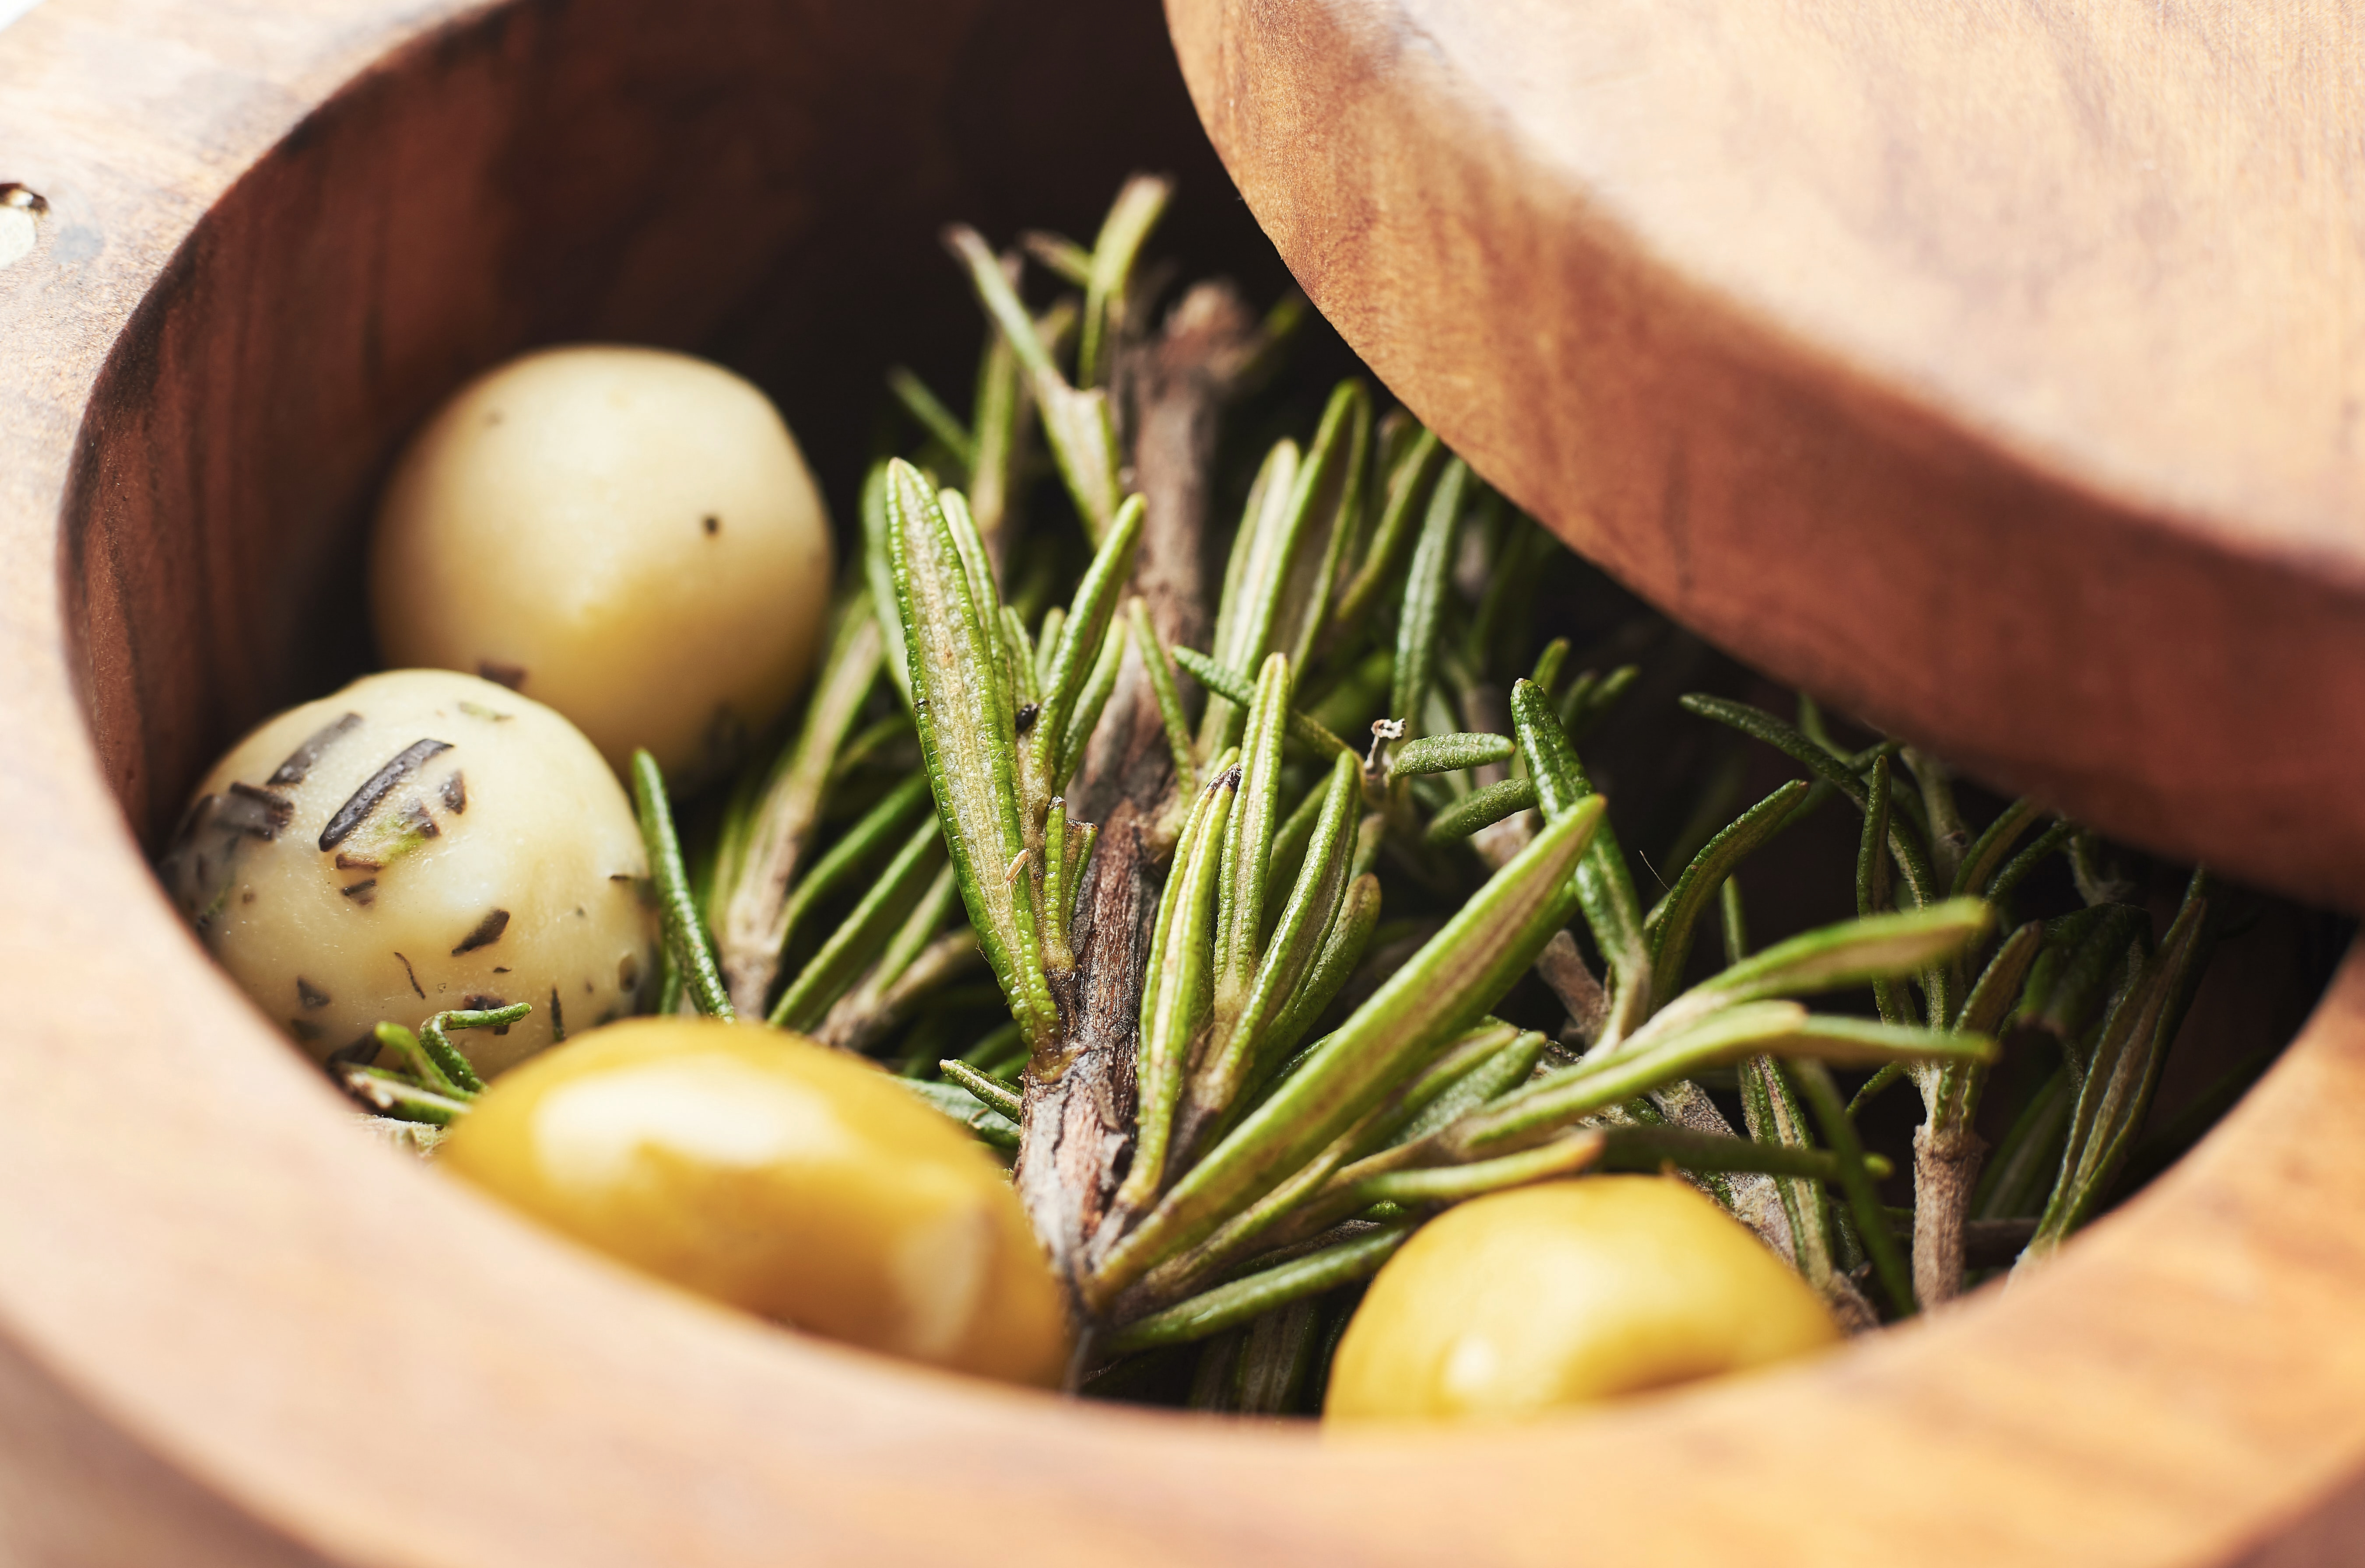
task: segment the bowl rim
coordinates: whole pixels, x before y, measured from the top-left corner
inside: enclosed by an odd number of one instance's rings
[[[2323,1203],[2358,1186],[2365,1108],[2365,963],[2352,958],[2283,1061],[2201,1148],[2038,1276],[1812,1365],[1511,1433],[1342,1436],[1060,1402],[912,1370],[767,1328],[628,1274],[353,1138],[335,1096],[209,964],[173,915],[112,796],[92,739],[59,571],[97,398],[153,303],[203,267],[204,226],[272,149],[367,79],[434,69],[435,49],[523,3],[251,0],[238,35],[170,0],[51,0],[0,37],[0,78],[32,89],[0,114],[1,174],[50,197],[40,246],[0,278],[0,643],[17,678],[0,693],[0,858],[16,896],[0,906],[0,960],[22,999],[0,1077],[17,1113],[0,1154],[0,1337],[134,1446],[301,1546],[341,1562],[768,1563],[790,1542],[813,1561],[932,1562],[959,1551],[1048,1561],[1564,1561],[1576,1540],[1603,1561],[1707,1562],[1746,1540],[1765,1562],[1889,1562],[1904,1530],[1925,1562],[2223,1561],[2323,1502],[2365,1462],[2365,1351],[2349,1349],[2365,1223]],[[432,1272],[375,1243],[387,1215],[437,1242]],[[426,1465],[436,1478],[432,1506],[400,1481]],[[979,1521],[1045,1520],[996,1540]],[[204,1075],[174,1070],[191,1048],[208,1054]]]

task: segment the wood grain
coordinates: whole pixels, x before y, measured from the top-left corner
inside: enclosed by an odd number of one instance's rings
[[[1194,96],[1250,206],[1315,301],[1414,411],[1575,546],[1728,650],[1973,768],[2150,846],[2356,909],[2365,886],[2365,796],[2348,786],[2349,759],[2365,728],[2365,25],[2349,5],[1833,0],[1741,10],[1709,0],[1629,6],[1592,0],[1169,0]]]
[[[2337,1556],[2365,1478],[2365,967],[2354,962],[2287,1059],[2201,1152],[2032,1282],[1814,1366],[1510,1435],[1351,1440],[1061,1403],[935,1376],[779,1333],[672,1294],[540,1233],[353,1136],[336,1099],[202,958],[147,873],[139,846],[202,762],[271,702],[329,683],[364,651],[341,634],[357,516],[394,442],[441,390],[519,343],[576,333],[723,344],[778,393],[840,485],[865,448],[833,375],[974,330],[969,304],[928,239],[945,217],[1084,226],[1134,162],[1210,175],[1150,11],[1072,1],[915,0],[909,6],[418,0],[53,0],[0,38],[0,175],[48,198],[36,249],[0,277],[0,956],[11,1020],[0,1046],[0,1547],[15,1563],[663,1564],[1026,1563],[2191,1563]],[[1203,203],[1226,218],[1185,244],[1254,265],[1261,249],[1227,202]],[[1888,486],[1920,471],[1928,422],[1900,421]]]

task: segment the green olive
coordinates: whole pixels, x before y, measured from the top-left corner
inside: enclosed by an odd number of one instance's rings
[[[818,1335],[974,1375],[1048,1386],[1059,1382],[1069,1349],[1061,1294],[1003,1170],[955,1124],[870,1065],[783,1031],[670,1016],[621,1022],[541,1055],[494,1082],[441,1147],[441,1164],[565,1233],[657,1276],[705,1295]]]
[[[1513,1419],[1770,1364],[1833,1344],[1839,1334],[1822,1303],[1802,1280],[1709,1199],[1673,1178],[1617,1175],[1550,1182],[1490,1195],[1456,1207],[1420,1229],[1378,1273],[1339,1344],[1327,1395],[1326,1417],[1339,1421]]]
[[[577,723],[621,773],[634,747],[647,747],[669,775],[712,774],[777,718],[803,685],[819,645],[834,575],[831,534],[822,498],[790,431],[761,390],[723,367],[685,354],[638,347],[580,345],[536,351],[489,370],[454,394],[414,437],[398,462],[381,503],[372,544],[370,595],[377,642],[391,662],[482,673],[544,701]]]

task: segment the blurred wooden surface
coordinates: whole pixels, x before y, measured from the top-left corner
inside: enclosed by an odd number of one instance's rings
[[[2350,781],[2365,707],[2365,13],[2332,1],[2115,0],[2070,6],[1963,0],[1835,0],[1754,8],[1706,0],[1168,0],[1194,97],[1250,205],[1315,301],[1412,409],[1577,548],[1725,648],[1980,773],[2178,857],[2202,858],[2320,902],[2365,903],[2365,796]]]
[[[465,5],[454,0],[53,0],[0,39],[0,172],[47,198],[37,246],[0,284],[0,970],[11,999],[0,1074],[0,1560],[28,1564],[424,1564],[1255,1563],[2161,1564],[2338,1562],[2365,1510],[2365,969],[2353,965],[2294,1051],[2203,1149],[2034,1281],[1808,1368],[1517,1433],[1354,1440],[1096,1407],[951,1381],[804,1341],[687,1300],[576,1251],[353,1137],[339,1102],[207,963],[148,876],[136,839],[238,723],[349,660],[335,594],[361,506],[393,442],[441,389],[524,340],[580,332],[729,344],[787,398],[801,430],[846,430],[824,372],[890,356],[872,335],[949,207],[992,222],[1087,222],[1126,166],[1187,155],[1197,135],[1147,8],[947,0],[891,9],[747,0]]]

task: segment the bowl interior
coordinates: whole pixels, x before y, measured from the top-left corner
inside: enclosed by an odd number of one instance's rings
[[[387,60],[313,114],[210,211],[118,343],[95,393],[66,521],[63,585],[91,726],[123,812],[152,848],[196,778],[243,729],[286,703],[322,694],[373,663],[361,588],[361,550],[378,484],[401,442],[443,396],[476,370],[540,342],[612,340],[682,346],[726,362],[765,386],[800,435],[848,545],[859,476],[888,438],[881,367],[907,364],[958,398],[970,371],[980,315],[936,234],[958,218],[1005,243],[1029,226],[1088,236],[1122,176],[1142,167],[1174,173],[1182,189],[1158,248],[1271,299],[1289,281],[1200,132],[1155,13],[1073,3],[954,6],[891,23],[860,8],[707,5],[678,22],[614,0],[555,13],[502,8],[453,23]],[[2323,934],[2279,903],[2268,936],[2222,955],[2169,1070],[2157,1114],[2170,1117],[2242,1056],[2289,1040],[2331,970]],[[1853,831],[1833,813],[1769,850],[1763,880],[1777,923],[1817,924],[1846,915],[1844,890],[1808,889]],[[1678,775],[1709,766],[1695,734],[1670,746],[1664,724],[1642,741],[1613,730],[1596,762],[1630,783],[1620,822],[1686,811]],[[1648,706],[1671,711],[1676,689],[1748,678],[1696,641],[1681,639],[1646,681]],[[1902,1094],[1873,1112],[1867,1136],[1904,1153],[1916,1109]],[[1753,756],[1752,798],[1788,775],[1770,753]]]

